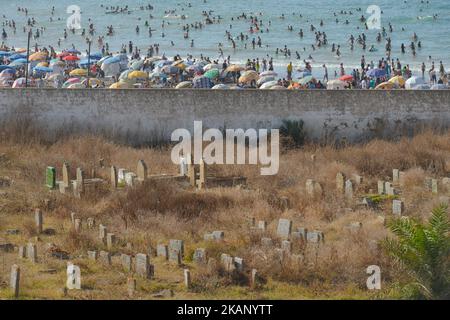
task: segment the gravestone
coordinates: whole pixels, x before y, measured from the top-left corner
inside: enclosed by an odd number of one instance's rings
[[[28,258],[30,262],[35,263],[37,262],[37,249],[36,245],[32,243],[28,243],[27,246],[27,258]]]
[[[43,230],[43,215],[40,209],[36,209],[35,212],[35,222],[38,234],[41,234]]]
[[[338,172],[336,175],[336,190],[341,193],[344,193],[345,183],[346,179],[345,175],[342,172]]]
[[[196,263],[201,264],[205,264],[207,261],[207,254],[205,249],[203,248],[197,248],[194,252],[193,257],[193,261]]]
[[[322,196],[323,192],[323,190],[320,184],[314,180],[312,179],[308,179],[306,182],[306,191],[309,196],[314,197],[318,196]]]
[[[258,221],[258,229],[260,229],[262,231],[266,231],[267,227],[267,222],[265,221]]]
[[[10,280],[10,287],[14,297],[17,298],[19,297],[20,277],[20,268],[18,265],[14,264],[11,269]]]
[[[18,257],[21,259],[26,258],[26,248],[23,246],[19,246],[18,249]]]
[[[65,188],[69,187],[71,183],[70,174],[70,167],[68,163],[64,162],[63,164],[62,171],[63,180],[62,183]]]
[[[154,269],[153,265],[150,264],[148,255],[140,253],[138,253],[135,258],[136,262],[135,268],[136,274],[146,279],[150,279],[153,277],[154,273]]]
[[[378,194],[381,195],[385,194],[385,185],[384,181],[379,180],[377,184],[378,188]]]
[[[104,243],[106,243],[107,232],[107,228],[101,224],[99,226],[99,239]]]
[[[399,200],[393,200],[392,207],[392,212],[394,215],[401,216],[403,214],[404,210],[404,205],[403,201]]]
[[[81,290],[81,271],[79,267],[70,263],[68,263],[67,270],[67,277],[66,288],[69,290]]]
[[[191,281],[190,270],[188,269],[184,269],[184,284],[186,288],[186,289],[190,289],[191,285]]]
[[[166,260],[168,260],[169,256],[168,251],[168,246],[164,244],[157,244],[157,255],[158,257],[162,257]]]
[[[117,170],[115,166],[111,166],[110,173],[111,186],[114,190],[115,189],[118,187],[118,175]]]
[[[180,251],[169,247],[168,251],[169,257],[168,261],[174,262],[178,265],[180,265],[182,264],[182,260],[181,253]]]
[[[76,220],[75,218],[74,225],[74,229],[76,233],[80,233],[82,230],[82,220],[77,218]]]
[[[71,212],[70,214],[71,218],[71,223],[74,227],[75,224],[76,214],[75,212]]]
[[[95,226],[95,218],[87,218],[87,225],[88,229],[93,229]]]
[[[104,251],[100,251],[99,256],[99,260],[103,263],[109,266],[110,265],[112,264],[111,258],[111,254],[108,252]]]
[[[128,172],[128,170],[121,168],[120,168],[118,172],[118,184],[121,184],[122,185],[126,183],[125,178],[125,177]]]
[[[270,238],[265,237],[261,238],[261,245],[264,247],[272,247],[273,245],[273,240]]]
[[[251,273],[251,277],[250,284],[252,288],[255,288],[257,286],[257,282],[258,274],[257,269],[252,269]]]
[[[400,180],[400,171],[397,169],[393,169],[392,173],[393,181],[392,179],[394,185],[395,184],[399,184]]]
[[[400,186],[404,186],[406,173],[402,171],[400,171],[399,174],[399,184]]]
[[[244,270],[245,265],[244,264],[244,259],[239,257],[234,257],[234,265],[236,270],[240,272],[243,272]]]
[[[384,188],[385,192],[386,195],[390,195],[391,196],[395,195],[395,191],[391,183],[389,182],[385,182]]]
[[[288,239],[290,235],[292,227],[292,221],[287,219],[279,219],[277,230],[277,234],[280,238],[284,239]]]
[[[86,252],[88,253],[88,259],[93,261],[97,261],[98,257],[98,252],[96,251],[90,251]]]
[[[291,242],[287,240],[283,240],[281,243],[281,248],[286,254],[290,255],[292,251],[292,244]]]
[[[136,290],[136,279],[130,277],[130,278],[127,279],[127,293],[130,298],[132,298],[133,297]]]
[[[46,186],[50,189],[55,189],[56,187],[56,170],[54,167],[50,167],[50,166],[46,168]]]
[[[351,180],[346,180],[345,185],[345,197],[349,200],[353,199],[353,182],[352,184]]]
[[[353,176],[354,180],[357,185],[361,185],[363,182],[363,177],[359,175],[355,174]]]
[[[126,272],[130,272],[132,267],[132,260],[131,256],[126,254],[122,254],[121,257],[121,263],[123,268]]]
[[[324,242],[324,236],[322,232],[320,231],[311,231],[313,232],[308,232],[306,236],[307,242],[317,243]]]
[[[132,187],[136,185],[137,175],[135,173],[131,172],[127,172],[125,175],[125,184],[128,186]]]
[[[148,175],[148,171],[146,163],[145,164],[144,160],[139,160],[137,166],[137,179],[140,181],[144,181],[146,180]]]
[[[111,233],[107,233],[107,246],[108,250],[111,250],[115,244],[116,242],[116,238],[115,234]]]
[[[77,168],[76,173],[76,184],[77,194],[83,194],[84,190],[84,173],[82,169],[81,168]]]
[[[229,255],[224,253],[222,254],[221,255],[221,262],[222,266],[226,272],[233,272],[235,269],[235,265],[233,257],[232,257]]]
[[[431,190],[433,194],[438,194],[438,180],[436,179],[432,179],[431,182]]]
[[[169,249],[173,249],[181,253],[181,257],[184,257],[184,244],[183,240],[180,240],[173,239],[169,240]]]
[[[224,240],[224,231],[213,231],[212,233],[213,239],[217,241],[221,241]]]

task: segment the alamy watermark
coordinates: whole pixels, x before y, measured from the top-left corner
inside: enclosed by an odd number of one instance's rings
[[[180,164],[181,156],[192,155],[194,164],[199,164],[202,159],[205,164],[239,164],[262,165],[261,171],[261,175],[277,175],[279,168],[279,129],[274,129],[270,130],[264,129],[248,129],[245,131],[242,129],[224,129],[225,135],[220,129],[208,129],[203,132],[203,125],[202,121],[194,121],[194,136],[192,137],[189,130],[181,128],[174,131],[171,136],[172,142],[178,142],[172,150],[171,155],[172,162],[176,164]],[[210,143],[204,147],[204,142]],[[270,144],[270,155],[269,152],[269,142]]]

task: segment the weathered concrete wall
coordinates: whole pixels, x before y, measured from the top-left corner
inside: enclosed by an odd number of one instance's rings
[[[10,89],[0,89],[0,121],[20,117],[31,118],[43,128],[47,134],[90,132],[101,132],[121,138],[133,143],[140,143],[170,137],[170,133],[177,128],[193,129],[193,120],[202,120],[204,127],[217,128],[279,128],[283,119],[304,120],[307,133],[311,138],[332,141],[343,138],[352,141],[361,141],[375,136],[388,137],[410,134],[425,126],[431,126],[435,128],[450,128],[450,90],[440,91],[337,91],[315,90],[308,91],[238,90],[103,90]]]

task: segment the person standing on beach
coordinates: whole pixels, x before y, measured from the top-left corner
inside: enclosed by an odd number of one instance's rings
[[[424,79],[425,79],[425,75],[426,67],[425,63],[423,62],[421,67],[422,77]]]
[[[287,77],[290,82],[292,79],[292,75],[293,67],[292,62],[290,62],[287,67]]]
[[[325,64],[323,64],[324,73],[323,82],[327,82],[329,81],[328,74],[328,70]]]

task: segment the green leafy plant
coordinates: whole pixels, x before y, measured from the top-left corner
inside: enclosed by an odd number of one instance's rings
[[[398,219],[391,221],[388,225],[390,229],[397,237],[397,239],[386,239],[384,245],[390,255],[400,262],[413,281],[402,289],[406,292],[418,292],[421,298],[432,299],[450,299],[450,239],[449,235],[450,229],[450,222],[448,214],[448,205],[442,204],[431,211],[433,212],[427,224],[423,224],[415,220],[407,218]]]

